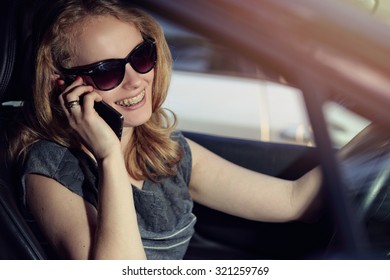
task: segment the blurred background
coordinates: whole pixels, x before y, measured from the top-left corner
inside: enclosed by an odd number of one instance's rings
[[[178,128],[183,130],[244,139],[289,143],[301,145],[315,145],[300,91],[287,85],[283,77],[269,73],[259,65],[254,64],[240,56],[240,53],[232,53],[221,46],[208,39],[178,27],[160,18],[173,55],[174,63],[174,71],[169,94],[165,106],[175,112],[179,119]],[[353,114],[344,108],[332,103],[325,108],[330,130],[335,147],[339,147],[347,142],[359,131],[369,123],[365,120]],[[390,0],[337,0],[376,18],[384,24],[390,24]]]

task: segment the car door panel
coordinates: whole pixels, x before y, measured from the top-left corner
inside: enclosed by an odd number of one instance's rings
[[[195,203],[194,213],[198,218],[196,233],[193,238],[186,256],[187,259],[199,259],[203,258],[214,259],[281,259],[320,258],[330,240],[331,230],[326,216],[311,224],[301,222],[279,223],[266,223],[247,220],[219,212]],[[184,132],[185,136],[226,159],[249,169],[286,179],[295,179],[317,165],[317,160],[314,148],[296,145],[263,142],[257,141],[236,139],[189,132]]]

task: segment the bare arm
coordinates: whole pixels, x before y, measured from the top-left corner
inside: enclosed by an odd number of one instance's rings
[[[100,164],[102,177],[99,192],[99,204],[97,220],[96,240],[94,254],[94,258],[103,259],[146,259],[138,226],[131,185],[120,148],[118,152],[111,157],[103,160]]]
[[[63,258],[78,259],[144,259],[145,255],[142,244],[137,223],[130,183],[124,165],[119,163],[123,160],[120,151],[117,155],[113,155],[99,164],[101,177],[99,196],[99,209],[96,209],[90,204],[54,180],[40,175],[28,175],[26,179],[27,189],[27,202],[31,211],[57,253]]]
[[[249,219],[276,222],[280,222],[294,220],[300,218],[309,205],[319,193],[320,185],[320,175],[317,169],[315,169],[296,181],[289,181],[276,178],[248,170],[238,166],[223,159],[188,139],[193,156],[193,170],[190,185],[190,191],[195,201],[215,209],[234,215]]]
[[[66,258],[77,259],[144,259],[145,255],[138,227],[131,186],[130,178],[126,169],[120,143],[117,137],[107,124],[97,113],[94,109],[94,102],[103,100],[101,96],[94,91],[93,87],[85,85],[82,79],[78,78],[59,95],[59,100],[71,126],[83,140],[84,145],[97,161],[99,169],[99,179],[98,210],[56,181],[39,175],[30,175],[26,177],[27,191],[27,203],[37,221],[58,253]],[[83,105],[67,108],[67,102],[83,98]]]

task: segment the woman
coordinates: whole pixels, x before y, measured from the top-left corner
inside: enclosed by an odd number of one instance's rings
[[[193,200],[212,208],[248,219],[277,222],[288,221],[300,218],[319,193],[320,175],[316,169],[296,181],[285,181],[247,170],[222,159],[175,131],[175,120],[161,108],[167,93],[171,68],[171,57],[162,30],[156,21],[142,12],[114,1],[69,0],[56,2],[55,17],[38,38],[34,89],[32,103],[25,103],[25,120],[13,142],[12,157],[19,160],[22,182],[21,190],[24,214],[30,219],[59,258],[84,259],[181,259],[191,238],[196,217],[191,213]],[[123,135],[120,140],[94,109],[94,104],[103,101],[124,115]]]

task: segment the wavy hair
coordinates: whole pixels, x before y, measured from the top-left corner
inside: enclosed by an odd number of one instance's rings
[[[157,62],[154,69],[155,73],[152,89],[153,94],[152,107],[152,116],[146,123],[134,128],[133,136],[127,147],[124,155],[128,172],[134,178],[139,180],[147,178],[156,181],[165,176],[171,176],[176,174],[177,164],[183,155],[179,144],[171,138],[171,134],[174,130],[176,125],[176,118],[173,112],[169,112],[161,107],[166,97],[170,81],[172,62],[171,55],[161,27],[152,17],[140,10],[126,5],[120,1],[110,0],[97,1],[93,0],[68,0],[66,1],[54,1],[52,10],[44,10],[48,15],[37,24],[40,32],[35,35],[36,47],[35,75],[32,98],[25,101],[24,108],[24,122],[11,147],[11,157],[24,159],[31,145],[41,139],[45,139],[56,142],[64,146],[82,148],[77,134],[69,126],[58,100],[58,88],[51,77],[54,73],[59,73],[60,66],[67,66],[71,61],[77,43],[74,38],[75,28],[82,26],[83,22],[95,16],[113,16],[121,21],[134,24],[142,35],[155,39],[157,50]]]

